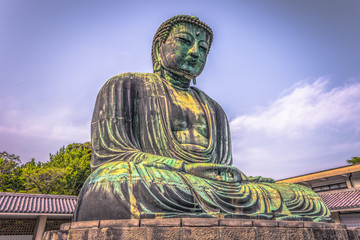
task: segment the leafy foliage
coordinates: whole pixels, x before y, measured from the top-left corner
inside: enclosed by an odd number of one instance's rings
[[[8,154],[7,152],[4,152],[0,153],[0,191],[8,191],[15,192],[19,191],[23,189],[23,182],[21,178],[22,171],[20,167],[19,166],[20,160],[19,156],[15,156],[14,154]]]
[[[63,177],[65,181],[64,192],[63,194],[78,195],[82,186],[86,179],[91,173],[90,165],[91,153],[91,142],[87,142],[83,144],[71,144],[66,147],[62,147],[55,155],[50,154],[50,161],[44,165],[48,167],[61,169],[65,169]]]
[[[90,174],[91,142],[87,142],[82,144],[78,143],[71,144],[66,147],[64,146],[55,154],[50,154],[50,159],[47,163],[37,162],[33,159],[29,162],[19,166],[20,161],[19,157],[4,152],[0,154],[0,191],[26,192],[30,193],[78,195],[82,186],[86,179]]]
[[[65,173],[64,169],[58,168],[53,168],[41,166],[43,164],[35,164],[35,162],[29,162],[25,167],[23,171],[23,177],[25,181],[24,185],[27,193],[31,193],[54,194],[63,194],[63,185],[65,184],[64,179],[64,173]]]
[[[347,160],[347,163],[350,164],[359,164],[360,162],[360,157],[352,157],[351,159]]]

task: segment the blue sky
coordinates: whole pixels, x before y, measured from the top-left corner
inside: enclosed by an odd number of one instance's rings
[[[284,0],[224,1],[91,1],[0,0],[0,68],[1,78],[0,107],[0,150],[19,155],[24,163],[34,158],[38,161],[47,161],[50,153],[55,153],[63,144],[90,141],[90,122],[97,92],[110,77],[123,72],[151,72],[151,44],[153,35],[160,24],[171,16],[179,14],[195,15],[212,27],[215,35],[213,44],[204,72],[197,80],[197,86],[222,105],[228,116],[231,125],[233,144],[234,164],[248,175],[261,175],[277,179],[344,165],[346,160],[360,154],[360,2],[347,0],[288,1]]]

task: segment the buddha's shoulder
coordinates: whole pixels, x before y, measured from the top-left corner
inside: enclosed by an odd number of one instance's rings
[[[199,94],[202,99],[206,99],[206,101],[210,103],[214,108],[215,110],[216,108],[218,112],[219,111],[223,113],[225,113],[223,109],[219,103],[209,96],[204,92],[201,90],[195,87],[190,87]]]
[[[203,91],[198,88],[192,86],[191,89],[193,89],[193,91],[195,91],[199,94],[201,98],[205,98],[208,101],[215,105],[220,107],[220,105],[213,99],[209,96]]]
[[[127,73],[123,73],[115,76],[111,78],[106,82],[104,86],[112,86],[121,84],[122,85],[134,85],[132,86],[141,85],[139,86],[144,85],[151,83],[156,83],[161,81],[160,79],[156,74],[152,73],[138,73],[131,72]]]

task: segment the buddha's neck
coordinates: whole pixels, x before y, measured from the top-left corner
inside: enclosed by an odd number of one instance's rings
[[[189,90],[190,84],[190,80],[185,77],[171,72],[165,69],[162,69],[160,72],[160,76],[164,79],[170,83],[170,85],[174,87],[175,88],[186,91]]]

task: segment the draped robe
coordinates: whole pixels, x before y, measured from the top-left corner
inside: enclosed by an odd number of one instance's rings
[[[74,216],[74,221],[110,219],[188,217],[250,218],[310,220],[331,221],[330,212],[317,194],[300,185],[253,182],[239,170],[228,182],[217,177],[232,166],[232,158],[230,134],[228,120],[222,108],[213,100],[197,88],[192,88],[196,95],[205,113],[209,135],[209,145],[205,148],[199,148],[179,143],[171,131],[170,105],[169,86],[157,74],[124,73],[112,78],[100,90],[96,102],[91,126],[92,144],[92,153],[91,166],[93,171],[81,190]],[[192,173],[184,173],[184,165],[199,163]]]

